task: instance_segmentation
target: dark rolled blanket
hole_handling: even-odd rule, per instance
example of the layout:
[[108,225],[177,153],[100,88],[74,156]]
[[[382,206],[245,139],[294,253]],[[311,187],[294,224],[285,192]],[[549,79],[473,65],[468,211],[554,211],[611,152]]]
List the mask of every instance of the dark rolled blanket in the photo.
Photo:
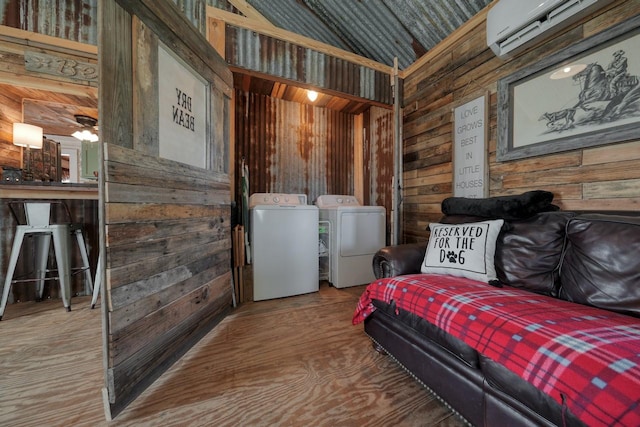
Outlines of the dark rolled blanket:
[[542,190],[533,190],[519,195],[507,196],[501,196],[477,199],[476,198],[450,197],[442,201],[442,213],[445,215],[468,215],[486,218],[512,220],[525,219],[533,216],[538,213],[559,210],[558,206],[551,204],[553,197],[553,193]]

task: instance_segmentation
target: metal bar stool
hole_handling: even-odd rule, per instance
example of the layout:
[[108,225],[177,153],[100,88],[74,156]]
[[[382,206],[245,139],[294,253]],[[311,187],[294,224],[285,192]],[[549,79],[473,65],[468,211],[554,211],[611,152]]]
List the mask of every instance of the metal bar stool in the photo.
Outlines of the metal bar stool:
[[[12,212],[18,221],[3,290],[2,300],[0,304],[0,320],[2,319],[12,284],[21,281],[36,281],[38,298],[42,299],[47,268],[47,263],[51,241],[53,239],[55,256],[59,282],[64,307],[70,312],[71,285],[70,234],[75,235],[79,247],[83,265],[79,270],[83,270],[85,275],[85,287],[91,292],[93,286],[86,247],[81,227],[70,223],[71,216],[67,206],[61,202],[45,202],[25,201],[20,203],[24,206],[24,215],[26,224],[22,224],[12,207]],[[36,279],[13,280],[13,277],[24,239],[26,235],[31,235],[35,240],[35,257]],[[64,206],[69,222],[58,224],[51,224],[51,204],[59,204]]]
[[90,307],[94,310],[100,292],[100,288],[102,284],[102,261],[103,255],[101,250],[98,257],[98,262],[96,270],[96,274],[94,284],[92,299]]

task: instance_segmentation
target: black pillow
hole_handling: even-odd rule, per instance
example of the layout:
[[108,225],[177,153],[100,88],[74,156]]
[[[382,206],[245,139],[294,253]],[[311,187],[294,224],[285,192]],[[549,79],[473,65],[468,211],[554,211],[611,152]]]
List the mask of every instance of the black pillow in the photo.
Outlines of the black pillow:
[[442,201],[442,213],[445,215],[470,215],[484,218],[514,220],[529,218],[541,212],[556,211],[560,209],[551,203],[553,199],[553,193],[541,190],[533,190],[519,195],[507,196],[501,196],[477,199],[473,198],[454,197],[450,197]]

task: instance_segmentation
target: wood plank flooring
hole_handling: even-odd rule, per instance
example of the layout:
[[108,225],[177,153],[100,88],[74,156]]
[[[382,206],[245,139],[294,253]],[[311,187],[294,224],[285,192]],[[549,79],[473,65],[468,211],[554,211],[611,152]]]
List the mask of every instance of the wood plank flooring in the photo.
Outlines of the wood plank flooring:
[[73,298],[73,312],[66,313],[59,301],[13,304],[8,307],[0,324],[0,426],[355,426],[461,426],[465,424],[390,359],[373,351],[361,325],[352,326],[350,320],[362,287],[336,289],[323,284],[320,292],[277,300],[246,303],[236,309],[112,422],[105,421],[101,395],[103,379],[100,314],[98,309],[90,311],[88,298]]

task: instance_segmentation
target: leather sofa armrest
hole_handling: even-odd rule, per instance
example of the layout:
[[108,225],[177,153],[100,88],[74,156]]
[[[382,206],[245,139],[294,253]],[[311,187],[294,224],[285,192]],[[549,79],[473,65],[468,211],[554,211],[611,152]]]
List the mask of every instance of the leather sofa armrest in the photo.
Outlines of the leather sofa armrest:
[[373,258],[373,268],[374,274],[377,279],[399,276],[400,275],[420,273],[421,265],[426,251],[427,241],[420,243],[414,243],[389,246],[383,248],[377,251]]

